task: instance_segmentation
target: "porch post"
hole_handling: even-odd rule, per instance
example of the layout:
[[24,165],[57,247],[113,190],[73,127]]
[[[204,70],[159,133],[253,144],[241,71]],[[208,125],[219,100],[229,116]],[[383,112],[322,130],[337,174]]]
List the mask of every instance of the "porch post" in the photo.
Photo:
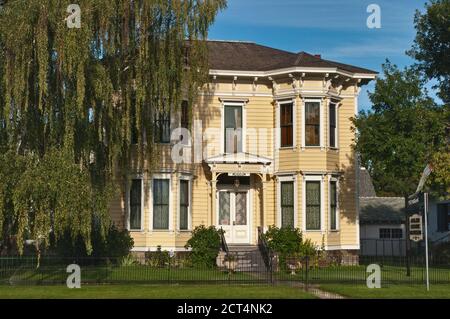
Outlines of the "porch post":
[[262,177],[262,219],[262,230],[265,231],[265,227],[267,226],[267,218],[266,213],[267,215],[266,208],[266,203],[267,203],[266,199],[267,185],[267,181],[266,174],[263,174]]
[[216,223],[215,219],[216,209],[216,190],[217,178],[217,174],[216,172],[212,172],[211,189],[211,214],[209,217],[209,225],[207,226],[215,225]]

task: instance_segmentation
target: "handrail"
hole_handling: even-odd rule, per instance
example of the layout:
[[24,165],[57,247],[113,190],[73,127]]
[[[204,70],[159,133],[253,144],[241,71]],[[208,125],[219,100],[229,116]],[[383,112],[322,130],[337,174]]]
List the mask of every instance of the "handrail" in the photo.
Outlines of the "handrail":
[[272,266],[272,254],[271,250],[268,245],[263,233],[262,227],[258,227],[258,246],[262,256],[267,269],[271,272]]
[[221,244],[221,248],[227,255],[229,254],[229,250],[224,234],[225,232],[221,226],[220,232]]

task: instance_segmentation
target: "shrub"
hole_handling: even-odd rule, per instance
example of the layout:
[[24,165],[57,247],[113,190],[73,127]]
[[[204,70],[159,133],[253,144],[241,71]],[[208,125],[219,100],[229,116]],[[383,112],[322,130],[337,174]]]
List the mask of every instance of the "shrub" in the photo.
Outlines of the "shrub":
[[279,263],[282,268],[286,270],[286,261],[288,257],[295,257],[314,256],[317,252],[317,248],[310,239],[303,240],[301,231],[297,228],[293,228],[285,227],[279,228],[275,226],[270,226],[266,233],[263,235],[270,249],[279,254]]
[[206,267],[211,268],[215,267],[216,263],[216,258],[219,252],[221,243],[221,230],[216,229],[214,226],[206,227],[204,225],[196,226],[192,233],[192,237],[190,238],[185,246],[186,249],[191,248],[190,258],[193,265],[197,267]]
[[439,263],[450,263],[450,242],[443,242],[434,246],[432,249],[433,258],[435,258],[436,262]]
[[79,258],[90,257],[96,257],[100,258],[113,257],[120,261],[123,258],[129,255],[130,251],[134,244],[134,242],[127,230],[118,230],[115,225],[111,225],[104,236],[101,235],[100,228],[96,226],[93,226],[92,237],[92,254],[88,255],[83,241],[81,237],[77,238],[73,240],[68,232],[62,238],[58,240],[56,247],[56,252],[58,256]]
[[157,251],[148,253],[147,258],[147,265],[151,266],[152,267],[160,267],[160,268],[164,267],[168,264],[171,257],[170,258],[169,252],[165,250],[163,252],[160,245],[158,245],[156,250]]

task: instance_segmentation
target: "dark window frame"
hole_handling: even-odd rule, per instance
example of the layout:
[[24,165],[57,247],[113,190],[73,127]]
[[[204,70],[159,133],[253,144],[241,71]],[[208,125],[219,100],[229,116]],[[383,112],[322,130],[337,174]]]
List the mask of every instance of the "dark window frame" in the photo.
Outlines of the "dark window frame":
[[[295,185],[294,181],[281,181],[280,184],[280,199],[281,197],[280,203],[281,223],[281,227],[289,227],[294,228],[295,226]],[[287,185],[286,184],[292,185],[292,195],[293,201],[292,199],[292,204],[287,204],[283,202],[283,185]],[[283,213],[285,208],[291,208],[293,213],[292,214],[292,220],[289,226],[286,226],[284,220],[284,213]]]
[[[130,231],[138,231],[142,230],[142,215],[143,211],[142,202],[143,202],[142,198],[143,190],[142,179],[140,178],[133,178],[130,185],[128,197],[129,217],[129,227]],[[131,223],[134,219],[132,215],[132,214],[135,210],[132,208],[138,208],[139,214],[139,225],[135,227],[136,226]],[[139,186],[139,194],[138,199],[135,204],[132,199],[135,198],[135,197],[132,192],[135,191],[134,188],[135,184]]]
[[[223,116],[224,116],[223,120],[224,126],[223,125],[224,131],[224,153],[228,154],[232,154],[239,153],[239,147],[243,152],[244,142],[244,134],[243,130],[244,122],[244,113],[243,115],[244,109],[242,105],[225,104],[227,105],[224,105]],[[227,109],[236,109],[236,108],[240,109],[240,128],[235,126],[231,127],[227,127]],[[227,152],[227,130],[230,129],[234,129],[234,134],[233,136],[235,140],[233,143],[234,143],[234,149],[232,153]],[[240,146],[239,143],[239,129],[240,131]]]
[[[152,229],[155,230],[169,230],[170,228],[170,179],[168,178],[154,178],[152,181],[152,202],[153,214]],[[168,186],[167,203],[160,202],[156,203],[155,196],[155,188],[156,190],[155,184],[158,182],[167,182]],[[156,226],[155,228],[155,207],[167,207],[167,227],[162,227]]]
[[[338,230],[338,222],[337,224],[338,215],[337,217],[338,211],[338,192],[337,181],[335,180],[331,180],[330,183],[330,230],[334,230],[332,231]],[[332,187],[334,187],[334,196],[332,196]]]
[[[337,148],[337,103],[331,102],[330,101],[329,108],[329,146],[332,148]],[[332,110],[334,114],[334,118],[330,115],[332,115]]]
[[280,147],[293,147],[294,133],[294,115],[293,117],[294,110],[294,106],[293,102],[286,102],[284,103],[280,103]]
[[[305,229],[308,231],[320,231],[322,227],[322,220],[321,222],[322,214],[322,197],[321,195],[322,185],[321,181],[313,180],[306,180],[305,183]],[[308,225],[308,208],[313,208],[315,207],[319,207],[319,224],[317,228],[309,228]],[[308,184],[318,184],[319,186],[318,203],[314,204],[308,203],[308,191],[307,193]]]
[[[179,218],[179,230],[189,230],[190,228],[189,222],[190,208],[190,181],[185,179],[181,179],[180,182],[180,192],[179,196],[180,196],[179,204],[180,208],[179,213],[180,211]],[[184,197],[185,197],[186,202],[182,202],[182,195],[181,197],[182,189],[182,185],[185,185],[187,189],[187,192]],[[184,210],[186,214],[185,221],[185,227],[184,224],[183,226],[184,222],[182,224],[182,214]]]
[[[171,131],[170,132],[171,126],[171,114],[170,110],[160,110],[162,111],[157,111],[155,116],[154,131],[154,142],[160,144],[168,144],[170,143]],[[166,129],[168,131],[168,135],[164,134]]]
[[[308,147],[320,147],[321,145],[321,118],[320,120],[321,112],[321,101],[306,101],[305,104],[305,111],[304,109],[305,115],[304,123],[305,127],[305,146]],[[311,105],[313,105],[318,108],[318,112],[317,121],[313,121],[309,118],[308,117],[308,110]],[[308,136],[309,132],[318,132],[317,136],[309,137]],[[317,143],[312,143],[308,142],[312,139],[317,140]],[[313,130],[312,131],[307,128],[313,128]]]

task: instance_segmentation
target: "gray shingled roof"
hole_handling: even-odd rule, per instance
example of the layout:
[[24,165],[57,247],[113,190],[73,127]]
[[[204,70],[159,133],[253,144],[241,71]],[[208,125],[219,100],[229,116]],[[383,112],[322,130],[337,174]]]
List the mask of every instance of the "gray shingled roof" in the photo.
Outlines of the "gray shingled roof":
[[405,205],[404,198],[400,197],[360,197],[360,224],[379,224],[383,223],[390,224],[399,224],[404,222],[405,218],[404,213],[404,209]]
[[304,52],[295,53],[281,50],[249,42],[227,41],[215,41],[209,40],[208,43],[210,68],[217,70],[261,71],[266,71],[291,67],[306,67],[329,68],[338,68],[344,71],[355,73],[360,73],[377,74],[377,72],[363,68],[323,59],[314,55]]
[[374,197],[377,195],[376,194],[371,177],[367,169],[363,168],[361,168],[359,174],[359,183],[360,181],[359,190],[359,196],[362,197]]

